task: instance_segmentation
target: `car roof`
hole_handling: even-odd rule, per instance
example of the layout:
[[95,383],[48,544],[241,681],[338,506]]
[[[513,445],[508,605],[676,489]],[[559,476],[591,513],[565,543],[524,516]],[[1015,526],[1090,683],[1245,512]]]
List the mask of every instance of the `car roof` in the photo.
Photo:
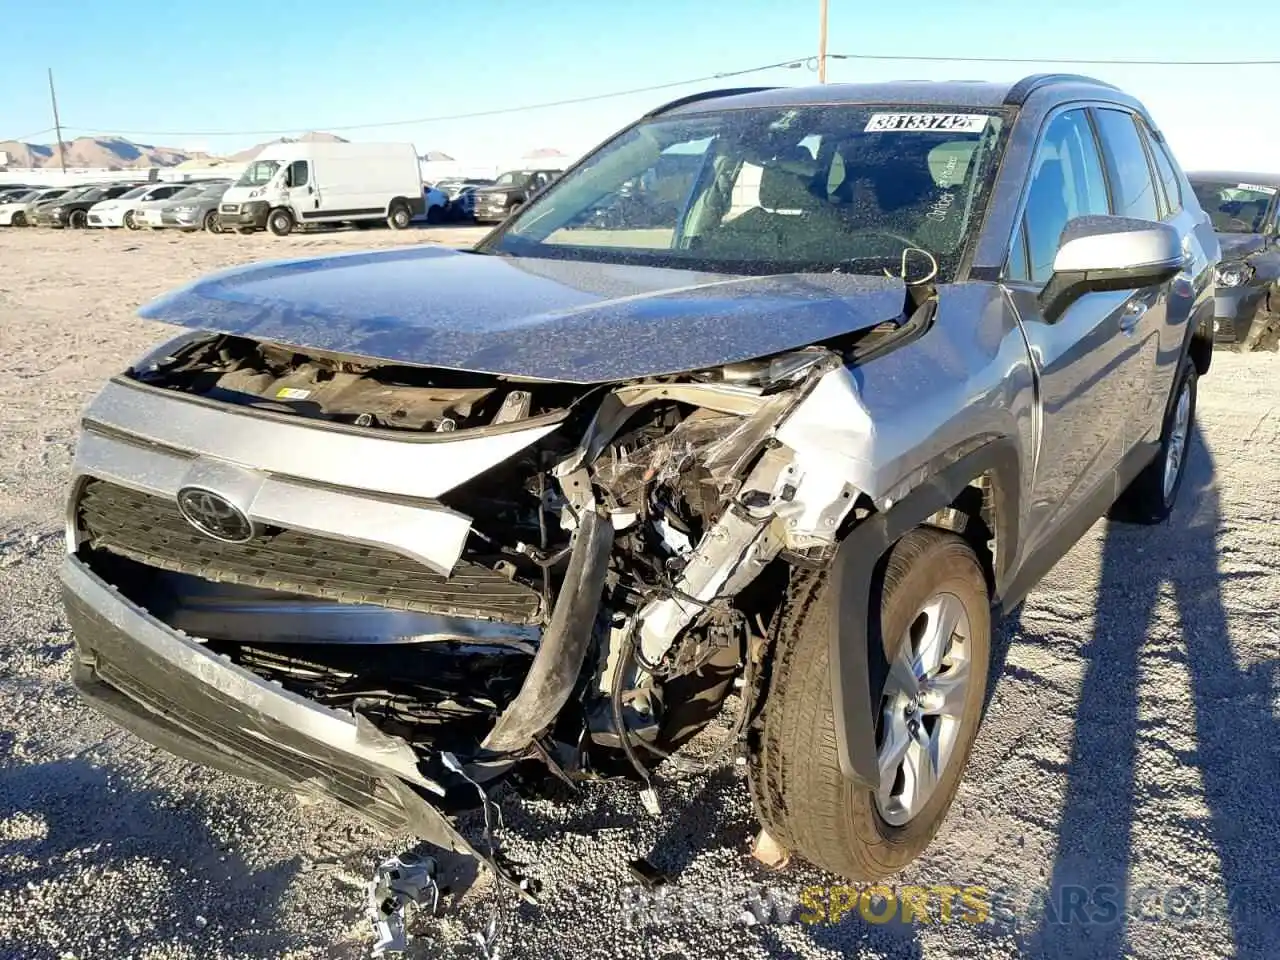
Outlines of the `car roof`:
[[1199,181],[1221,183],[1247,183],[1280,188],[1280,173],[1266,173],[1231,171],[1196,171],[1187,173],[1188,179],[1194,182]]
[[1021,104],[1034,92],[1060,86],[1064,95],[1080,93],[1082,88],[1111,100],[1120,92],[1115,87],[1092,78],[1071,74],[1036,74],[1010,83],[974,80],[934,81],[909,81],[827,84],[798,87],[746,88],[699,93],[669,103],[651,112],[648,116],[701,112],[713,104],[717,110],[751,107],[780,107],[805,105],[882,104],[967,106],[988,109]]

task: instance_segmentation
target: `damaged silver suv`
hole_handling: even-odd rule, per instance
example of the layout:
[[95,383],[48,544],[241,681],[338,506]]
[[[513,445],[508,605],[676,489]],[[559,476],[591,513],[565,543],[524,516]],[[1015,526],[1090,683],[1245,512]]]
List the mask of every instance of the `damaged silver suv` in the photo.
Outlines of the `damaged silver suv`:
[[259,781],[332,796],[379,823],[482,858],[509,880],[520,870],[462,832],[454,815],[514,776],[527,785],[603,774],[633,777],[651,792],[683,746],[739,691],[735,744],[746,760],[757,817],[773,841],[838,874],[863,880],[896,872],[926,848],[950,806],[982,716],[994,616],[1009,610],[1102,514],[1152,524],[1171,514],[1192,434],[1197,380],[1209,367],[1216,237],[1151,117],[1123,92],[1083,77],[1048,75],[1010,85],[916,83],[706,92],[657,109],[606,142],[470,251],[417,247],[258,264],[205,277],[144,307],[142,315],[191,329],[112,379],[85,411],[69,502],[64,601],[77,639],[76,685],[100,710],[173,753]]

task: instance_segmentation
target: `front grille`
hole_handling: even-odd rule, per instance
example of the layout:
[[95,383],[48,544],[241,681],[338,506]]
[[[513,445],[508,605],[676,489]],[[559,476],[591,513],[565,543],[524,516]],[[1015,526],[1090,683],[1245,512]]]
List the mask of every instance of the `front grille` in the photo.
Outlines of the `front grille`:
[[296,530],[274,528],[241,545],[212,540],[190,526],[173,501],[92,479],[85,482],[78,505],[79,522],[91,546],[147,565],[212,580],[349,603],[373,604],[398,609],[521,624],[537,624],[542,618],[541,594],[480,563],[461,559],[451,577],[442,577],[410,559],[387,550],[326,538]]

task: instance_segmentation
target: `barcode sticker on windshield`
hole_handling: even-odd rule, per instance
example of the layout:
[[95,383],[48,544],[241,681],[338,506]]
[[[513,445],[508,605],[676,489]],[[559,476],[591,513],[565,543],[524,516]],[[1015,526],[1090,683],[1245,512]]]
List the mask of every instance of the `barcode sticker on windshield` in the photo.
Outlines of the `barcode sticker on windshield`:
[[900,114],[879,113],[872,114],[863,132],[910,132],[908,131],[979,133],[984,130],[989,119],[988,115],[974,115],[931,113],[910,113]]
[[1254,191],[1270,195],[1274,195],[1278,192],[1278,188],[1270,186],[1244,183],[1237,184],[1238,189]]

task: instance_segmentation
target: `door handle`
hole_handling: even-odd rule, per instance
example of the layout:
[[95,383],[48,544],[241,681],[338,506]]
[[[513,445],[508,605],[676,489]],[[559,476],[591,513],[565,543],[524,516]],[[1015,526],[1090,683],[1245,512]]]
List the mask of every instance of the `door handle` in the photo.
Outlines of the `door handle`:
[[1119,321],[1120,328],[1127,334],[1132,334],[1136,328],[1138,323],[1145,314],[1149,308],[1149,304],[1141,300],[1130,300],[1122,309]]

